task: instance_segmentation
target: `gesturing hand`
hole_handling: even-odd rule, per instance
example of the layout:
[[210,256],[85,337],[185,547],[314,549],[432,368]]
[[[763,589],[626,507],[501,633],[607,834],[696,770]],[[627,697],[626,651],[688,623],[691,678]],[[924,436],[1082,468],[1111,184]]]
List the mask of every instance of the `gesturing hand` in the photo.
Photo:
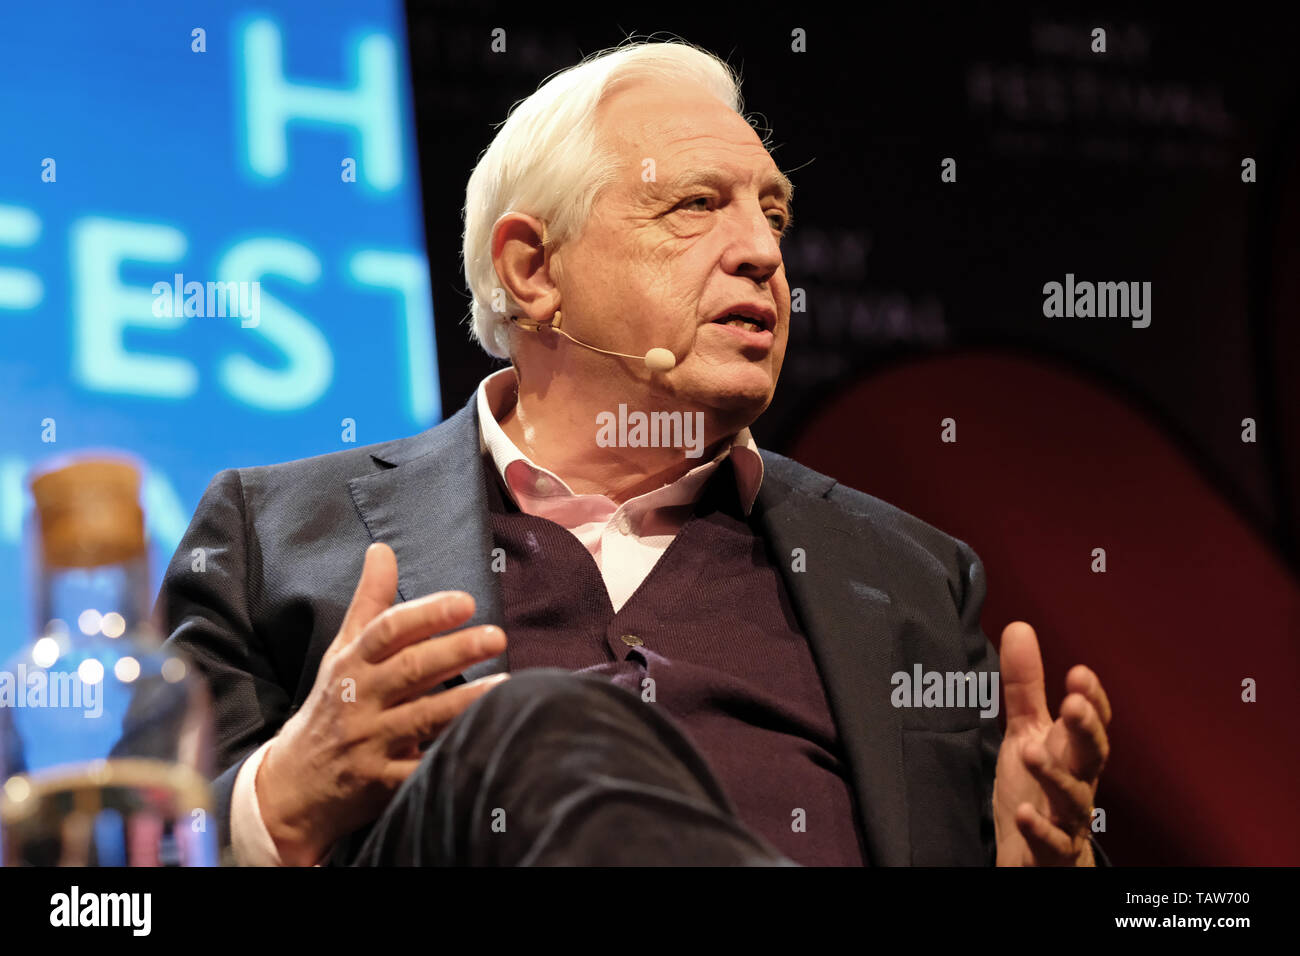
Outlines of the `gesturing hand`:
[[1013,622],[1004,629],[1000,651],[1001,677],[1005,695],[1006,731],[997,759],[993,800],[998,866],[1095,866],[1089,835],[1094,796],[1109,752],[1107,729],[1111,719],[1110,703],[1097,675],[1083,664],[1070,669],[1066,679],[1067,695],[1061,706],[1061,716],[1053,722],[1046,700],[1042,659],[1034,629],[1024,622]]
[[293,866],[314,864],[336,840],[377,817],[394,792],[420,762],[420,742],[433,739],[452,720],[507,675],[495,675],[431,695],[426,692],[478,661],[496,657],[506,646],[505,633],[495,626],[474,627],[427,639],[464,623],[475,613],[473,597],[463,592],[440,592],[393,606],[398,578],[395,554],[388,545],[374,544],[367,550],[361,578],[338,634],[324,654],[311,691],[300,710],[289,719],[269,747],[254,782],[262,817],[283,861]]

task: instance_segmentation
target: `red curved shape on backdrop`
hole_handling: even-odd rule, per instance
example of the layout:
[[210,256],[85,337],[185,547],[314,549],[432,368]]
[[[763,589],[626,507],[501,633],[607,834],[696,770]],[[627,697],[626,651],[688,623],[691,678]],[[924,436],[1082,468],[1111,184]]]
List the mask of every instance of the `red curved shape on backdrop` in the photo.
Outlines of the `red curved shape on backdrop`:
[[[984,560],[989,588],[982,623],[996,645],[1006,624],[1019,618],[1035,626],[1043,650],[1050,708],[1057,714],[1068,667],[1085,662],[1101,676],[1114,709],[1110,757],[1096,801],[1108,813],[1102,843],[1116,865],[1295,865],[1300,863],[1300,733],[1300,585],[1272,551],[1152,422],[1099,386],[1067,370],[1018,356],[984,352],[928,359],[886,370],[842,391],[813,417],[791,449],[792,458],[875,495],[968,542]],[[956,419],[957,443],[940,442],[941,419]],[[1242,679],[1257,680],[1257,703],[1242,703]],[[1092,550],[1105,548],[1106,573],[1092,572]]]

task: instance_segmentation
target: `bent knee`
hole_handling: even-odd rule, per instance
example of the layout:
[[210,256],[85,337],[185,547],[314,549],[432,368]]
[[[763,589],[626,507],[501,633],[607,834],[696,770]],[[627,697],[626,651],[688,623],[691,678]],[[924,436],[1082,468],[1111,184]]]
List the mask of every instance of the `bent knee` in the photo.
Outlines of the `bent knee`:
[[629,711],[639,713],[644,706],[637,695],[599,675],[581,672],[570,672],[556,667],[538,667],[512,672],[510,678],[493,689],[478,702],[496,712],[526,712],[530,720],[544,721],[561,720],[570,725],[600,721],[601,715],[610,714],[627,715]]

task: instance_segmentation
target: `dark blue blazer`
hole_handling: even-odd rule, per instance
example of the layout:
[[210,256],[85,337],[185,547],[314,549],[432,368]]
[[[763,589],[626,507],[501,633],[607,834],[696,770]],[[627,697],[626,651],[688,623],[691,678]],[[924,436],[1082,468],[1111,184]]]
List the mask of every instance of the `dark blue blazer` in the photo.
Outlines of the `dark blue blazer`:
[[[499,583],[490,569],[493,542],[488,523],[487,470],[481,451],[475,400],[443,423],[413,437],[281,464],[223,470],[212,479],[164,576],[155,611],[174,644],[192,656],[212,684],[217,761],[214,791],[221,844],[228,849],[230,797],[235,776],[248,755],[277,732],[309,695],[321,657],[341,625],[370,543],[385,541],[397,554],[400,601],[447,589],[467,590],[478,602],[473,624],[504,624]],[[996,857],[990,795],[1001,734],[996,718],[981,718],[975,708],[894,708],[891,675],[919,664],[928,672],[997,670],[998,656],[979,625],[986,584],[980,560],[969,546],[877,498],[852,490],[783,456],[764,451],[765,476],[752,513],[784,578],[822,676],[843,747],[870,861],[876,865],[987,865]],[[446,686],[507,669],[504,656],[472,667]],[[794,549],[803,549],[806,569],[792,570]],[[202,570],[194,570],[196,549],[203,550]]]

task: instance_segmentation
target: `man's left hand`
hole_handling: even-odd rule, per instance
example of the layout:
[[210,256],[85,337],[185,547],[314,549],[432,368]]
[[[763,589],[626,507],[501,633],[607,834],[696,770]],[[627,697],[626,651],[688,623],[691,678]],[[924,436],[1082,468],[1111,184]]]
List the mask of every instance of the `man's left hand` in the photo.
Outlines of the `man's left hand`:
[[1090,837],[1093,801],[1109,749],[1107,730],[1112,715],[1109,702],[1097,674],[1082,664],[1069,670],[1060,717],[1053,721],[1046,701],[1043,665],[1034,629],[1024,622],[1013,622],[1004,629],[1000,648],[1001,674],[1006,704],[1006,730],[997,760],[993,801],[998,866],[1095,866]]

